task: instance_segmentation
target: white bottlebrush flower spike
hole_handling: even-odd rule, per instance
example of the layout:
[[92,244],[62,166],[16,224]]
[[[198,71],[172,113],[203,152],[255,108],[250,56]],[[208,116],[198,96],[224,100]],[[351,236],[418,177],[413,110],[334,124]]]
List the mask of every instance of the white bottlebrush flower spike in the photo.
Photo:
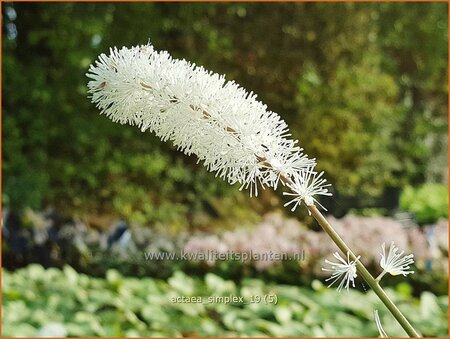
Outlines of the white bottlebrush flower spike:
[[388,336],[384,330],[381,324],[381,321],[379,317],[378,310],[374,310],[374,316],[376,325],[379,332],[379,337],[382,338],[388,338]]
[[326,179],[322,178],[323,172],[318,173],[314,171],[312,167],[302,172],[292,178],[292,182],[287,185],[292,189],[293,193],[289,192],[283,192],[284,195],[292,196],[295,197],[283,206],[287,206],[291,204],[294,204],[291,210],[294,211],[297,207],[302,201],[308,206],[314,205],[315,202],[319,204],[319,205],[326,210],[314,197],[316,195],[322,195],[331,196],[331,192],[327,189],[332,185],[326,183]]
[[91,79],[88,86],[92,101],[101,111],[115,122],[139,126],[142,131],[151,130],[164,141],[170,140],[181,150],[188,155],[195,154],[209,170],[230,183],[240,183],[241,188],[248,188],[251,195],[257,195],[258,185],[272,187],[276,189],[280,181],[284,184],[314,169],[315,161],[308,158],[297,144],[297,140],[291,140],[288,127],[278,114],[268,110],[266,106],[256,99],[256,95],[247,91],[232,81],[226,81],[224,76],[213,73],[187,61],[174,59],[166,51],[155,51],[151,44],[129,48],[111,49],[109,55],[102,54],[86,75]]
[[354,288],[355,286],[354,280],[357,276],[356,263],[360,258],[360,256],[356,257],[354,261],[350,260],[349,253],[347,253],[347,260],[341,257],[339,253],[335,252],[333,255],[339,262],[332,262],[328,260],[324,260],[327,264],[331,265],[331,268],[322,268],[323,271],[332,272],[331,276],[324,281],[331,281],[331,283],[327,286],[330,287],[336,282],[340,281],[337,289],[339,293],[345,287],[348,291],[351,283]]
[[381,256],[380,265],[383,269],[383,271],[378,278],[378,281],[384,274],[388,273],[395,276],[401,274],[404,276],[414,272],[409,270],[410,265],[414,263],[414,254],[404,255],[404,251],[397,253],[399,249],[392,240],[389,250],[388,255],[386,252],[385,243],[382,244],[382,249]]

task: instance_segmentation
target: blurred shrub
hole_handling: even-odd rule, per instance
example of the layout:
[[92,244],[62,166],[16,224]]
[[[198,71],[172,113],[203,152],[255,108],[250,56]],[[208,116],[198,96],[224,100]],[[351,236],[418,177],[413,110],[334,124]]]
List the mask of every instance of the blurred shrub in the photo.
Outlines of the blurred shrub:
[[[119,216],[135,222],[150,224],[163,223],[174,231],[192,224],[203,226],[219,215],[223,219],[251,217],[252,211],[236,188],[216,179],[192,158],[184,156],[149,133],[144,134],[134,127],[118,126],[107,121],[89,101],[86,92],[86,70],[97,55],[116,44],[144,43],[151,37],[153,41],[171,34],[172,29],[167,24],[169,20],[182,21],[176,14],[184,11],[180,8],[172,15],[162,15],[168,7],[151,4],[145,7],[132,5],[118,6],[115,13],[116,4],[83,7],[68,3],[51,6],[39,4],[10,4],[5,15],[8,27],[14,27],[20,33],[6,40],[3,62],[5,81],[9,84],[4,89],[3,113],[4,117],[3,130],[5,141],[3,145],[3,205],[15,210],[27,207],[38,209],[52,206],[67,213]],[[142,32],[124,35],[123,31],[111,33],[110,22],[128,22],[132,12],[135,17],[147,18],[143,21],[132,20],[136,25],[134,29],[130,27],[128,32]],[[224,204],[214,204],[215,197],[220,197]],[[224,213],[221,206],[236,206]],[[167,16],[163,25],[156,24],[157,20]]]
[[[11,270],[32,263],[39,263],[47,267],[52,266],[61,267],[67,263],[79,271],[102,277],[108,269],[116,269],[129,276],[167,278],[178,270],[202,276],[210,272],[238,281],[245,277],[260,277],[266,280],[281,283],[308,285],[314,279],[324,279],[324,273],[321,269],[325,258],[330,259],[336,248],[325,233],[313,231],[294,219],[287,219],[280,214],[269,214],[256,224],[241,225],[233,230],[218,230],[206,232],[178,232],[174,234],[163,226],[149,228],[123,222],[112,223],[110,228],[100,231],[89,227],[79,220],[64,219],[48,212],[38,213],[29,210],[20,218],[12,213],[6,213],[3,220],[2,255],[4,266]],[[336,230],[375,275],[380,273],[379,261],[382,242],[394,241],[401,249],[415,254],[414,275],[409,277],[416,294],[423,290],[431,290],[438,294],[447,293],[448,223],[444,218],[436,225],[423,228],[410,224],[406,226],[392,218],[382,217],[362,217],[350,215],[342,219],[329,218]],[[231,252],[252,254],[283,253],[291,258],[287,260],[213,260],[207,261],[190,259],[174,260],[164,257],[158,260],[145,258],[149,255],[178,255],[182,252],[194,255],[209,253],[226,254]],[[401,280],[397,277],[385,276],[383,283],[394,284]]]
[[448,218],[448,206],[449,202],[448,195],[448,186],[440,184],[425,184],[418,188],[406,187],[402,193],[400,199],[400,207],[405,211],[412,213],[420,224],[434,223],[441,218]]
[[364,208],[360,209],[351,209],[349,210],[349,214],[354,215],[368,217],[382,216],[387,215],[387,210],[383,208]]
[[[201,235],[189,237],[183,249],[187,252],[203,252],[214,251],[226,253],[228,251],[266,253],[270,251],[274,253],[285,253],[292,255],[304,252],[304,259],[299,262],[291,261],[267,261],[247,262],[244,264],[252,266],[257,270],[252,274],[259,274],[279,282],[296,283],[309,283],[313,278],[324,277],[324,273],[321,269],[325,258],[331,259],[332,253],[336,251],[335,245],[324,232],[317,232],[309,230],[295,219],[287,219],[278,214],[268,214],[261,223],[252,228],[225,232],[220,235]],[[392,218],[384,217],[363,217],[350,215],[343,218],[337,219],[330,216],[329,220],[336,230],[357,255],[361,255],[361,261],[370,268],[371,272],[376,275],[382,271],[379,265],[381,246],[383,242],[388,244],[392,241],[405,252],[414,253],[415,260],[414,269],[416,273],[413,278],[418,282],[415,291],[426,289],[431,289],[440,293],[446,293],[448,280],[447,273],[448,250],[446,240],[448,236],[448,220],[443,220],[430,232],[429,228],[421,229],[411,224],[405,225]],[[226,276],[236,269],[236,263],[231,263],[226,265],[222,262],[208,263],[219,273]],[[383,283],[395,283],[399,280],[386,277]],[[433,283],[427,278],[433,274]],[[241,269],[241,275],[246,272]]]
[[[211,227],[217,219],[249,220],[254,217],[251,211],[266,212],[278,204],[276,194],[265,191],[262,199],[253,199],[217,179],[196,163],[196,159],[184,156],[169,145],[130,126],[117,126],[101,116],[86,96],[86,69],[95,58],[110,47],[147,43],[149,37],[158,49],[168,49],[173,55],[201,64],[254,91],[269,108],[280,113],[309,155],[319,158],[319,166],[325,170],[336,191],[337,204],[330,198],[329,210],[343,215],[351,207],[372,206],[380,196],[385,186],[401,187],[407,183],[424,182],[431,158],[445,153],[446,147],[435,148],[433,140],[440,141],[447,133],[446,45],[447,19],[445,3],[407,4],[239,3],[148,3],[92,3],[88,5],[73,3],[8,3],[2,9],[5,36],[2,63],[4,75],[2,110],[3,153],[2,170],[3,204],[11,208],[56,206],[68,213],[113,215],[151,225],[162,223],[175,230],[190,226]],[[438,166],[433,177],[441,181],[444,166]]]
[[[317,65],[307,67],[298,82],[298,90],[297,99],[300,118],[294,122],[295,127],[310,126],[300,134],[306,149],[319,159],[318,166],[326,172],[331,181],[343,197],[358,197],[358,205],[370,206],[374,198],[381,196],[385,187],[399,183],[392,173],[402,167],[392,149],[392,136],[402,120],[401,108],[394,105],[398,95],[398,88],[392,76],[382,71],[379,65],[380,59],[367,54],[357,65],[350,66],[345,62],[339,62],[334,70],[324,74]],[[368,44],[367,49],[377,48]],[[383,175],[373,175],[380,172]]]
[[[210,273],[202,279],[193,278],[181,272],[175,272],[168,280],[126,278],[114,270],[109,270],[104,279],[94,278],[78,273],[68,266],[63,269],[44,269],[38,265],[31,265],[13,273],[2,270],[2,335],[6,337],[36,336],[39,331],[51,327],[75,337],[151,337],[203,336],[214,337],[356,337],[377,337],[378,333],[373,318],[373,310],[378,309],[386,332],[392,337],[405,336],[403,331],[372,291],[364,293],[353,290],[338,295],[335,289],[328,289],[316,280],[307,288],[285,285],[267,284],[258,279],[244,279],[239,285]],[[387,292],[424,336],[446,336],[448,327],[447,323],[448,301],[446,296],[436,296],[429,292],[423,292],[417,300],[408,293],[408,285],[402,284],[395,290],[387,288]],[[227,303],[208,302],[208,297],[231,296],[243,296],[244,303]],[[172,298],[183,297],[201,297],[204,303],[173,303]],[[262,297],[267,295],[276,295],[278,303],[250,302],[251,298]]]

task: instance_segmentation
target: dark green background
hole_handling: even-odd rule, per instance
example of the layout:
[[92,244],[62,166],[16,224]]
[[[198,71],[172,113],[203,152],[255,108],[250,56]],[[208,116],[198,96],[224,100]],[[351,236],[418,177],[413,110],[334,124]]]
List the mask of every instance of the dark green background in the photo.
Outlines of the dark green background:
[[7,3],[3,6],[3,205],[15,209],[29,206],[35,209],[54,206],[65,213],[100,218],[107,216],[121,217],[144,224],[163,223],[176,229],[187,227],[204,227],[237,219],[242,220],[279,207],[283,201],[280,194],[266,191],[257,200],[217,179],[196,163],[196,159],[182,155],[150,134],[142,134],[137,128],[117,125],[99,114],[87,97],[85,73],[93,60],[111,47],[144,44],[150,39],[156,49],[167,49],[173,56],[187,59],[220,73],[258,94],[260,99],[285,119],[307,153],[318,160],[318,170],[324,170],[334,189],[334,198],[321,201],[337,216],[343,215],[351,208],[380,207],[391,210],[397,207],[399,193],[404,186],[447,181],[447,3],[441,3],[87,3]]

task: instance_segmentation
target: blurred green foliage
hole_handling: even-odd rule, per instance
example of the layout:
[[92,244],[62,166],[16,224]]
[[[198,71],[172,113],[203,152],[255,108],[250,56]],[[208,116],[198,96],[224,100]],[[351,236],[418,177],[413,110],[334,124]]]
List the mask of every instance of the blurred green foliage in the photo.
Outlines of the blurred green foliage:
[[448,218],[448,206],[449,202],[448,197],[448,188],[446,185],[434,184],[427,184],[419,187],[418,188],[408,187],[404,190],[400,198],[400,207],[407,212],[413,213],[417,221],[421,224],[434,223],[441,218]]
[[7,3],[2,6],[3,61],[3,204],[12,208],[32,207],[38,209],[50,205],[82,215],[113,214],[142,223],[163,223],[175,229],[188,225],[210,225],[226,218],[249,219],[255,212],[266,211],[278,205],[279,195],[265,191],[260,199],[253,199],[217,179],[196,163],[196,158],[182,156],[172,146],[129,126],[119,126],[100,116],[86,95],[86,70],[99,54],[113,46],[144,44],[150,39],[157,49],[166,49],[174,55],[203,65],[234,80],[260,95],[260,99],[286,120],[308,154],[318,159],[319,170],[326,170],[337,195],[326,204],[334,214],[342,214],[352,207],[383,207],[383,194],[388,188],[419,184],[431,177],[437,180],[446,180],[447,78],[447,4],[443,3],[258,3]]
[[[154,336],[173,337],[177,336],[268,337],[378,337],[372,311],[378,310],[385,331],[392,337],[400,337],[406,335],[371,290],[365,293],[352,290],[338,295],[334,288],[328,289],[318,281],[313,281],[310,288],[283,285],[267,284],[257,279],[244,279],[240,285],[210,273],[202,279],[192,278],[181,272],[176,272],[166,281],[148,278],[141,279],[124,277],[114,270],[108,271],[105,279],[94,278],[78,273],[68,266],[61,270],[51,268],[46,270],[38,265],[31,265],[13,273],[3,270],[3,318],[2,335],[8,337],[24,336],[29,337],[35,336],[41,327],[51,322],[64,325],[68,336],[84,337],[88,336],[117,337]],[[403,283],[386,291],[425,337],[445,337],[447,333],[448,296],[438,297],[429,292],[423,292],[419,298],[412,298],[408,284]],[[207,303],[208,297],[231,296],[243,296],[244,303],[227,304],[218,302]],[[206,303],[174,303],[171,298],[201,296]],[[277,295],[277,304],[263,302],[266,295]],[[255,302],[258,295],[263,301],[251,303],[252,297]]]

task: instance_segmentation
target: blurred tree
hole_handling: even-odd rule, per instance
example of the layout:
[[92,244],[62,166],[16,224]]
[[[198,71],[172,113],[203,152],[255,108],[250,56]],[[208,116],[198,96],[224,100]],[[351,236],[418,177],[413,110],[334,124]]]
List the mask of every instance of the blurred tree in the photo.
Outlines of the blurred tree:
[[[286,119],[308,153],[319,159],[319,168],[326,170],[338,194],[345,199],[332,209],[337,213],[344,213],[351,205],[362,206],[376,204],[385,187],[423,181],[436,148],[433,142],[423,142],[446,128],[447,90],[446,84],[447,28],[446,4],[411,4],[249,3],[7,3],[2,6],[3,19],[3,204],[13,208],[53,206],[83,215],[114,214],[143,223],[162,223],[176,229],[188,225],[207,226],[218,220],[254,218],[253,211],[262,212],[277,206],[278,195],[265,191],[260,199],[251,199],[219,180],[196,164],[196,158],[184,156],[152,136],[129,126],[116,126],[100,115],[86,97],[86,71],[92,61],[111,46],[128,46],[145,43],[150,39],[157,49],[168,49],[173,55],[201,64],[234,80],[260,95],[260,99]],[[404,56],[413,56],[413,63]]]
[[400,127],[393,140],[395,152],[403,166],[394,174],[406,179],[414,184],[422,183],[426,179],[433,181],[447,181],[448,170],[447,155],[448,104],[447,99],[448,88],[447,84],[448,74],[448,38],[447,34],[448,20],[448,3],[413,3],[405,12],[400,6],[385,3],[375,7],[379,10],[374,17],[379,26],[378,43],[383,52],[382,65],[390,74],[394,75],[401,94],[398,101],[404,112]]

